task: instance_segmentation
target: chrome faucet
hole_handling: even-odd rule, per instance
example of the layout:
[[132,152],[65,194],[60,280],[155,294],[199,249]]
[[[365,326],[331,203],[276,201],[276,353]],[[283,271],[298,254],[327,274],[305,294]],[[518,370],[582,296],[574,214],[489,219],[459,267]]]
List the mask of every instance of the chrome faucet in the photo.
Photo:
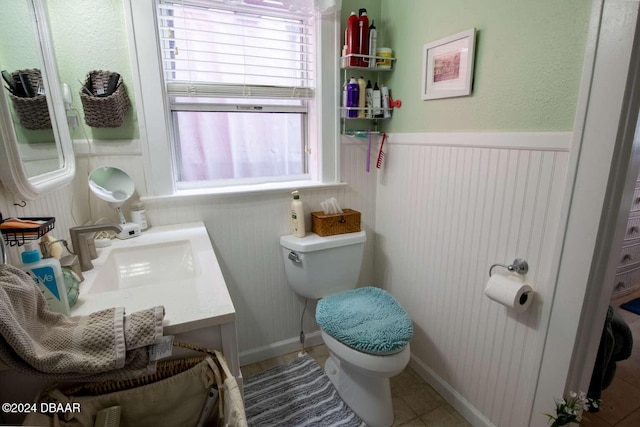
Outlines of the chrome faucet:
[[88,239],[83,237],[84,234],[92,233],[102,231],[113,231],[118,233],[122,231],[122,228],[116,224],[106,224],[102,225],[94,225],[73,227],[69,229],[73,250],[78,257],[82,273],[83,272],[93,269],[93,265],[91,261],[91,256],[89,244],[89,240],[93,240],[93,238]]

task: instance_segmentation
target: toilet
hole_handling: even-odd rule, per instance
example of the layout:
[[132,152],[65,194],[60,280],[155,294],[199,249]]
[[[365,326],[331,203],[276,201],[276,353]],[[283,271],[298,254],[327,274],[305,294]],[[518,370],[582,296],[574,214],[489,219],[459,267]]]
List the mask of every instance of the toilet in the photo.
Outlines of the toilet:
[[310,232],[302,239],[289,234],[280,238],[286,276],[289,284],[296,294],[308,298],[319,300],[316,311],[316,320],[321,329],[321,336],[331,354],[325,364],[325,371],[341,397],[349,406],[369,427],[387,427],[392,425],[394,418],[389,379],[398,374],[407,366],[410,356],[409,341],[413,334],[412,323],[405,310],[387,291],[373,287],[357,287],[366,239],[365,231],[322,237]]

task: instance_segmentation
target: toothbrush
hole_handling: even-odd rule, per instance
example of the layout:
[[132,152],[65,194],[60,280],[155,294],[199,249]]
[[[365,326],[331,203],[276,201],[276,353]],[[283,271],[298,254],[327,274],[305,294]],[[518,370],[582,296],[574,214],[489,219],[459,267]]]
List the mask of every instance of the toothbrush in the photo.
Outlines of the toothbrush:
[[383,148],[385,140],[387,136],[386,133],[383,133],[382,141],[381,142],[376,165],[377,168],[380,169],[383,163],[384,157],[384,153]]

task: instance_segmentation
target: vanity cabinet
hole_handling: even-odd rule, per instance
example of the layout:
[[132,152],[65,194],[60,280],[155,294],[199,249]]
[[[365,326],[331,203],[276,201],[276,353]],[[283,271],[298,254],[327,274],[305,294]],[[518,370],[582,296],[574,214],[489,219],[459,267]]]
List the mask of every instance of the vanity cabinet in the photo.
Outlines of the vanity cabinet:
[[[341,104],[339,107],[341,123],[341,133],[345,135],[366,135],[370,132],[373,134],[379,134],[378,126],[380,121],[390,119],[393,113],[393,106],[389,105],[389,117],[374,117],[373,108],[364,108],[366,118],[360,118],[348,117],[348,111],[354,108],[346,108],[346,87],[351,77],[358,78],[363,77],[365,81],[370,81],[373,87],[377,83],[380,90],[384,84],[386,86],[385,76],[394,69],[395,63],[395,58],[391,57],[387,57],[352,54],[340,57],[340,63],[343,74],[341,84],[341,93],[340,98]],[[349,66],[351,57],[365,58],[367,62],[372,61],[387,61],[389,67],[373,67]],[[382,115],[383,105],[381,90],[381,102],[380,115]]]
[[630,213],[621,250],[619,262],[615,277],[612,299],[626,295],[640,288],[640,176],[636,183],[633,199],[630,209]]

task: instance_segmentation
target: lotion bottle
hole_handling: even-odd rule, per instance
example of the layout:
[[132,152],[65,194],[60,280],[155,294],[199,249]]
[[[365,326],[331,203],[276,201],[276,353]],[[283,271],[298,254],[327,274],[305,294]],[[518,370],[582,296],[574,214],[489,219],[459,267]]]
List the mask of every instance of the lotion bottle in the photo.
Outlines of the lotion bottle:
[[59,261],[54,258],[50,258],[42,259],[39,251],[32,241],[25,244],[25,250],[21,253],[22,263],[20,268],[26,272],[33,278],[48,304],[49,309],[68,316],[70,313],[69,303],[62,270]]
[[366,88],[367,84],[362,75],[357,81],[359,89],[359,93],[358,108],[357,117],[363,120],[366,116],[365,106],[366,102]]
[[148,229],[148,224],[146,215],[146,211],[143,204],[139,201],[131,203],[131,217],[132,221],[140,226],[141,231],[144,231]]
[[388,87],[384,86],[382,86],[380,90],[382,100],[383,118],[387,118],[391,117],[390,106],[390,99],[389,91]]
[[382,118],[383,116],[381,106],[381,92],[377,82],[376,82],[373,89],[372,96],[372,113],[374,118]]
[[294,236],[299,237],[304,237],[306,233],[305,232],[305,220],[303,204],[300,198],[299,192],[297,190],[292,192],[293,198],[291,205],[291,231]]

